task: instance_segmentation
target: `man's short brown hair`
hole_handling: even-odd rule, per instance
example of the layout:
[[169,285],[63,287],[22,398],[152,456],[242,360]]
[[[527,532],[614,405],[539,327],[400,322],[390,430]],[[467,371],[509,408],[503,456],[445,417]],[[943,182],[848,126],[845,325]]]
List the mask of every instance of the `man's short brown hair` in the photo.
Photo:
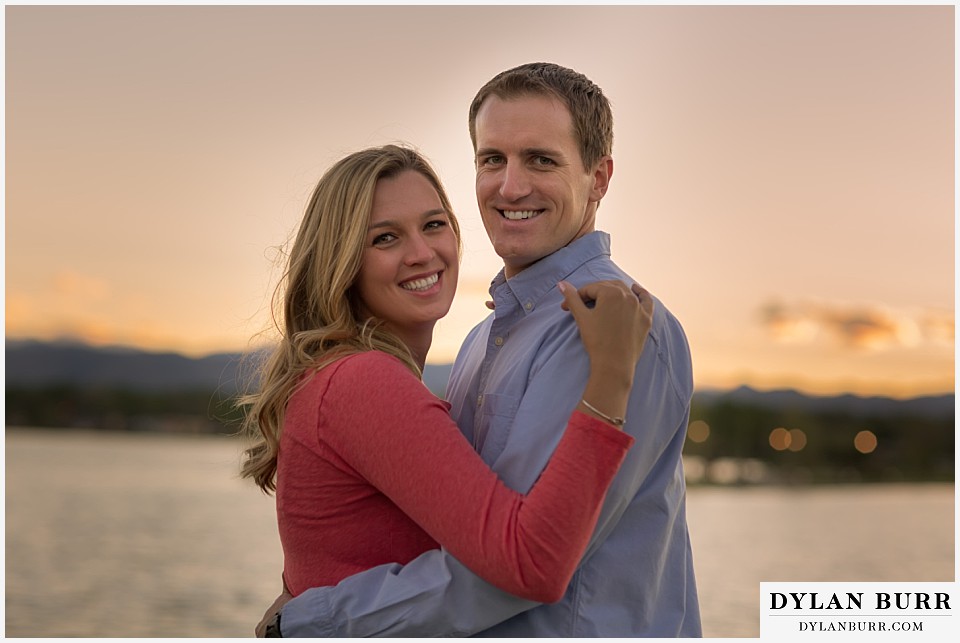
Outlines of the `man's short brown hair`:
[[590,168],[603,157],[612,154],[613,132],[613,119],[610,104],[599,87],[582,74],[556,64],[538,62],[524,64],[496,75],[479,90],[470,106],[469,115],[469,128],[471,140],[476,151],[476,117],[483,103],[489,96],[494,95],[505,100],[526,95],[543,95],[555,97],[565,105],[571,115],[576,140],[584,168]]

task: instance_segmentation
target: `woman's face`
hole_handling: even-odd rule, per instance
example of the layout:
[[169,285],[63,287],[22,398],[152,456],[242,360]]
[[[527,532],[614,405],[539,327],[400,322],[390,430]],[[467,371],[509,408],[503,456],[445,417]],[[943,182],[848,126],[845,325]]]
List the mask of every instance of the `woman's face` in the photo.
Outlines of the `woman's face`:
[[434,323],[448,312],[455,293],[458,274],[457,241],[437,192],[427,178],[418,172],[409,170],[390,178],[380,179],[375,188],[373,205],[364,246],[361,269],[355,285],[364,314],[383,320],[388,328],[402,337],[410,331],[432,330]]

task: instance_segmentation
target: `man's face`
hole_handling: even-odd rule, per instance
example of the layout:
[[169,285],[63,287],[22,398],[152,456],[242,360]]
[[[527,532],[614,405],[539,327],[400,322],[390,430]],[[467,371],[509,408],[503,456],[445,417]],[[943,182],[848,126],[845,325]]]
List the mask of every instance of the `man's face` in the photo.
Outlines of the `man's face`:
[[606,156],[591,168],[584,168],[574,136],[572,119],[566,107],[556,98],[539,95],[528,95],[506,100],[491,95],[484,102],[476,116],[476,195],[484,225],[497,254],[504,260],[506,277],[511,277],[545,256],[549,255],[594,229],[597,204],[605,193],[612,169],[612,160]]

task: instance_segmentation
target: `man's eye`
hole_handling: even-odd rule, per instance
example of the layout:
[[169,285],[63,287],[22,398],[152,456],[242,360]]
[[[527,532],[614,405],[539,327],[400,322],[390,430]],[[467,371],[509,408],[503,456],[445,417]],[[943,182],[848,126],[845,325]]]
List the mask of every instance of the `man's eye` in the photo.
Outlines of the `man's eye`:
[[504,160],[502,156],[498,155],[487,156],[483,161],[483,165],[497,165],[502,164]]
[[553,160],[548,157],[542,156],[537,156],[534,161],[536,165],[543,166],[553,165]]

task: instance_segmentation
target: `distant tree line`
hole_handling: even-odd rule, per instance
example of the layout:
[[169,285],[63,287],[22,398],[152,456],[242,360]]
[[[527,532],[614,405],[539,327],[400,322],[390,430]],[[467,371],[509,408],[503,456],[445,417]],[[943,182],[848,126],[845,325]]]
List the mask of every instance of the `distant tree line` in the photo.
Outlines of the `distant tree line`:
[[[725,463],[729,466],[760,466],[763,476],[733,481],[788,483],[902,481],[952,481],[954,477],[954,413],[844,411],[786,404],[779,407],[723,396],[695,396],[691,412],[691,427],[683,454],[707,467]],[[68,384],[38,386],[6,386],[6,426],[73,428],[131,431],[196,432],[230,434],[238,432],[241,415],[231,394],[198,387],[179,391],[155,391],[118,387],[93,387]],[[873,442],[858,451],[857,440],[859,434],[868,433]],[[776,441],[778,429],[781,436],[795,436],[789,447]]]
[[[702,458],[708,465],[721,459],[762,462],[771,474],[772,482],[831,482],[954,481],[954,414],[929,415],[920,413],[878,413],[790,408],[774,409],[751,403],[722,398],[707,402],[695,400],[691,414],[691,426],[698,420],[709,427],[709,437],[697,443],[692,437],[700,437],[692,429],[685,446],[685,455]],[[776,444],[777,438],[790,432],[797,436],[797,445]]]
[[235,433],[239,428],[240,412],[234,406],[234,398],[222,393],[212,393],[206,389],[191,389],[179,391],[153,391],[119,388],[90,388],[67,384],[35,387],[7,386],[6,391],[6,426],[102,429],[106,430]]

